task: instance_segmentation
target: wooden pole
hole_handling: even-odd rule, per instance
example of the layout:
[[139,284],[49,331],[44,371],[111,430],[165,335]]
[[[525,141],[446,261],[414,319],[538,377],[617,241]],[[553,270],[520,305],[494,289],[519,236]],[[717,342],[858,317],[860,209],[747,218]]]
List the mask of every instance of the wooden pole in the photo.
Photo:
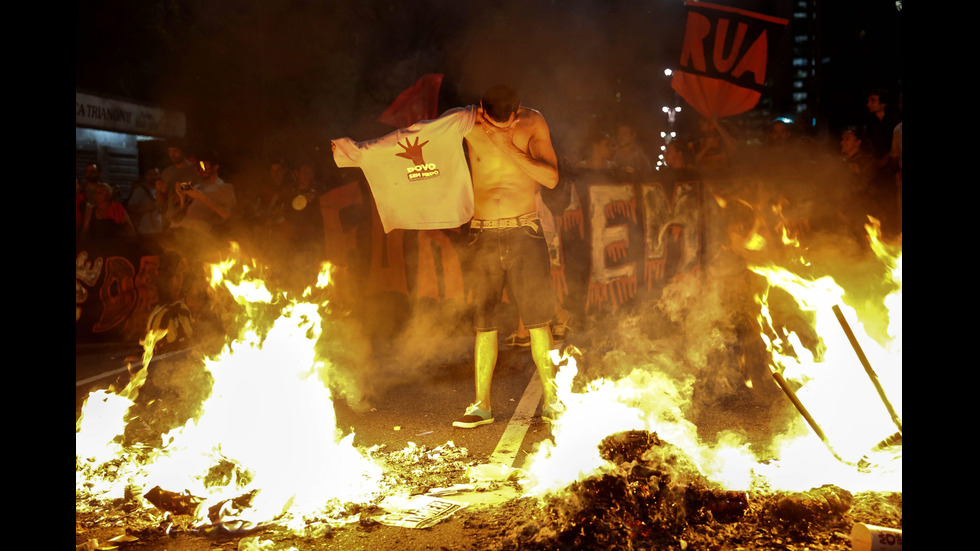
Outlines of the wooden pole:
[[845,319],[839,306],[834,304],[833,310],[847,337],[876,390],[898,429],[900,435],[902,431],[902,422],[887,397],[875,373],[850,327]]
[[849,466],[857,466],[856,464],[846,461],[838,455],[838,453],[834,450],[825,434],[805,407],[790,387],[782,375],[776,371],[772,371],[772,375],[778,385],[788,397],[815,433],[827,447],[836,459]]

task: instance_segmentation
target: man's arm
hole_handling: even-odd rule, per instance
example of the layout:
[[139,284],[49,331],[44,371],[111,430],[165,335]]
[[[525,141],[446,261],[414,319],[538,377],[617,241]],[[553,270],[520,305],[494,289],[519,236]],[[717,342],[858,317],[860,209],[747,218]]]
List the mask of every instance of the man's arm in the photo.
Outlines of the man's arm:
[[213,199],[195,187],[182,193],[187,197],[193,198],[199,200],[226,221],[231,215],[231,208],[234,202],[231,196],[221,198],[228,204],[222,204],[222,201],[217,198]]
[[[514,134],[518,121],[507,128],[500,128],[484,120],[480,125],[492,143],[511,158],[519,168],[540,184],[550,189],[555,188],[559,180],[557,157],[550,139],[550,131],[541,114],[536,114],[530,122],[532,126],[527,152],[523,151],[513,143]],[[484,116],[481,108],[480,115]]]

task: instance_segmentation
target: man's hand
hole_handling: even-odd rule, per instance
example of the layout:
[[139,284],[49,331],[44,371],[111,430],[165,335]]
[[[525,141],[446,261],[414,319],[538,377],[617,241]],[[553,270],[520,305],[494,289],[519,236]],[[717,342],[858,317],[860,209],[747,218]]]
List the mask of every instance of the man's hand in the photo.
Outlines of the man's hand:
[[206,195],[195,187],[191,187],[191,188],[185,191],[184,194],[188,198],[205,200],[207,199]]
[[180,189],[182,184],[178,183],[174,186],[174,190],[179,204],[179,208],[184,208],[188,202],[187,190]]
[[497,147],[505,151],[511,151],[517,149],[513,144],[514,135],[519,119],[515,117],[512,123],[504,128],[495,125],[481,110],[482,120],[481,125],[489,140]]

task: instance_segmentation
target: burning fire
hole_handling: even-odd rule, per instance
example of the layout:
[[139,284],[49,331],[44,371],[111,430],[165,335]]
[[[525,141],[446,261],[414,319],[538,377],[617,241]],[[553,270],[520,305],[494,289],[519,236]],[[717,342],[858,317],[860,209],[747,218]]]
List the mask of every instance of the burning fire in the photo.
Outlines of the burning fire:
[[[624,377],[589,380],[580,391],[574,388],[580,354],[574,347],[552,355],[559,368],[555,383],[565,411],[552,425],[553,441],[546,441],[525,461],[523,485],[530,495],[546,496],[614,466],[600,456],[599,443],[612,434],[636,430],[653,432],[673,446],[671,465],[727,490],[777,489],[799,491],[830,483],[852,491],[877,490],[901,491],[902,453],[886,443],[901,439],[902,392],[901,361],[901,245],[884,243],[874,219],[867,227],[873,252],[885,271],[887,332],[869,332],[853,305],[867,299],[851,295],[831,277],[809,278],[798,274],[811,268],[797,255],[794,270],[772,264],[750,263],[749,269],[764,278],[768,289],[758,298],[760,335],[770,353],[772,374],[802,412],[790,430],[774,437],[764,457],[740,433],[725,432],[713,442],[702,441],[696,425],[685,417],[684,406],[692,401],[696,377],[676,375],[647,358]],[[329,300],[317,300],[330,285],[328,266],[299,299],[268,289],[255,267],[231,259],[212,267],[212,287],[232,297],[245,310],[244,327],[218,354],[203,361],[214,382],[198,416],[164,435],[159,450],[136,450],[120,444],[130,410],[147,375],[144,368],[119,392],[96,391],[86,401],[76,428],[76,493],[103,497],[146,496],[151,489],[174,489],[193,499],[195,520],[201,525],[227,522],[270,523],[300,529],[307,518],[337,511],[345,503],[374,501],[381,487],[382,468],[338,430],[330,390],[322,381],[332,366],[315,351],[321,332],[321,312],[329,311]],[[776,289],[791,297],[807,327],[783,323],[773,312],[769,299]],[[745,241],[753,259],[771,243],[800,248],[800,240],[783,226],[781,239],[763,239],[754,228]],[[155,341],[164,335],[147,335],[143,365],[149,365]]]
[[728,489],[748,489],[752,481],[751,467],[758,463],[749,452],[747,444],[726,436],[718,445],[709,446],[701,442],[695,425],[684,417],[681,406],[690,402],[694,378],[678,381],[654,368],[637,367],[627,376],[619,380],[601,379],[589,382],[582,392],[572,390],[572,381],[578,372],[574,354],[567,352],[560,357],[556,354],[554,360],[561,366],[556,380],[559,399],[566,405],[566,410],[552,427],[554,441],[545,441],[525,465],[528,474],[525,487],[532,494],[541,496],[562,490],[571,484],[615,466],[600,458],[599,444],[606,437],[619,432],[638,430],[650,431],[684,451],[687,456],[681,460]]
[[[780,288],[792,297],[804,315],[814,321],[808,332],[819,336],[819,342],[806,344],[797,332],[775,324],[768,308],[768,292],[758,298],[760,333],[771,355],[771,370],[795,388],[795,395],[814,423],[810,427],[801,415],[789,432],[773,438],[774,456],[758,457],[741,435],[726,433],[713,445],[700,441],[696,426],[685,418],[680,406],[691,402],[693,377],[678,379],[656,365],[638,365],[621,380],[591,380],[581,392],[571,390],[577,371],[574,354],[556,357],[558,395],[567,409],[553,427],[554,442],[545,441],[527,461],[527,490],[542,497],[612,466],[598,456],[598,444],[607,436],[621,431],[647,430],[683,450],[683,461],[698,474],[728,490],[760,489],[802,491],[829,483],[854,491],[901,491],[902,455],[885,444],[901,442],[901,246],[882,243],[878,224],[873,219],[867,228],[874,253],[888,273],[881,285],[890,290],[884,301],[888,318],[886,338],[871,338],[847,299],[860,302],[865,297],[852,297],[829,276],[812,280],[773,264],[748,266],[755,273],[765,277],[769,289]],[[744,242],[752,257],[766,245],[756,225]],[[864,367],[844,331],[846,322],[871,368]],[[783,226],[781,244],[799,248],[800,241]],[[842,313],[844,322],[835,317],[835,310]],[[796,258],[802,269],[807,261]]]
[[[796,301],[800,310],[812,316],[814,333],[819,336],[820,342],[807,348],[796,331],[785,329],[781,331],[770,316],[764,296],[760,298],[762,335],[772,356],[771,370],[797,388],[795,395],[813,420],[809,428],[800,420],[802,437],[786,441],[783,447],[783,457],[797,456],[801,459],[832,456],[838,461],[827,465],[839,468],[834,483],[860,489],[901,490],[901,455],[888,454],[874,458],[879,462],[871,472],[849,468],[868,460],[868,454],[889,438],[901,438],[902,394],[901,299],[901,246],[882,243],[879,223],[872,218],[866,227],[873,252],[887,271],[881,285],[889,291],[883,301],[887,317],[887,334],[872,338],[850,303],[860,303],[865,297],[852,297],[829,276],[808,280],[786,269],[774,266],[750,266],[754,272],[765,277],[769,285],[787,291]],[[771,477],[800,476],[804,474],[773,471]],[[825,435],[818,439],[817,428]],[[855,339],[853,343],[848,337],[849,331]]]
[[[76,428],[76,492],[120,497],[127,488],[142,496],[154,488],[182,491],[196,500],[196,521],[205,524],[235,520],[258,524],[274,521],[284,526],[346,502],[366,502],[379,485],[382,469],[352,445],[353,433],[344,436],[337,428],[331,393],[320,377],[331,365],[317,355],[315,345],[321,333],[321,312],[329,307],[328,301],[312,301],[329,284],[329,267],[325,266],[315,289],[308,288],[299,300],[269,291],[251,267],[233,260],[214,266],[212,286],[225,289],[250,315],[238,337],[227,344],[217,356],[205,359],[205,367],[213,379],[212,389],[198,417],[163,435],[164,446],[141,457],[119,444],[127,422],[126,414],[146,376],[145,367],[121,393],[95,392],[87,400]],[[262,330],[254,320],[259,312],[274,313],[271,326]],[[153,350],[153,337],[144,341],[146,366]]]

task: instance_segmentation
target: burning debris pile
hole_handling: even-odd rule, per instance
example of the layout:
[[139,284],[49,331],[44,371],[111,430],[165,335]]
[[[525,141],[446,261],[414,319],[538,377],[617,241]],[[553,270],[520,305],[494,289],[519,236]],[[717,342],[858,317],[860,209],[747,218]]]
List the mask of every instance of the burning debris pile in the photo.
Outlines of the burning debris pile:
[[[476,464],[466,449],[449,442],[441,446],[433,447],[410,443],[402,450],[386,451],[383,446],[374,446],[365,453],[385,470],[375,489],[375,498],[337,503],[332,509],[325,507],[316,515],[307,516],[301,524],[294,524],[293,529],[286,529],[277,522],[252,522],[238,518],[248,511],[259,491],[254,489],[236,497],[214,502],[187,491],[174,491],[157,486],[146,490],[134,485],[127,486],[122,497],[112,499],[76,491],[77,531],[84,532],[108,525],[124,526],[131,541],[148,541],[163,535],[188,534],[207,536],[243,536],[257,533],[283,541],[320,537],[341,526],[352,525],[362,530],[373,530],[382,526],[379,520],[387,512],[379,505],[384,497],[397,496],[439,495],[441,491],[466,485],[458,484],[467,479],[467,470]],[[212,466],[206,475],[206,486],[226,486],[234,479],[249,476],[232,461],[224,461]],[[102,464],[100,475],[103,480],[117,480],[126,470],[123,465],[126,460],[139,461],[140,448],[131,448],[133,455]]]
[[500,551],[572,549],[579,550],[696,549],[805,549],[851,550],[851,525],[856,522],[901,528],[901,493],[865,492],[857,495],[836,486],[828,485],[802,492],[752,490],[747,492],[726,490],[698,475],[684,459],[684,454],[652,433],[644,431],[628,431],[607,437],[600,446],[602,457],[617,467],[568,486],[565,490],[549,495],[531,515],[512,522],[506,527],[506,534],[494,548]]
[[[379,446],[365,450],[353,446],[353,434],[338,430],[331,389],[339,385],[335,366],[322,354],[320,337],[330,315],[330,302],[325,299],[330,270],[325,270],[316,286],[299,297],[269,291],[250,264],[232,260],[214,267],[211,284],[217,292],[227,292],[245,313],[230,326],[237,328],[222,350],[153,364],[153,374],[146,367],[135,371],[121,389],[93,392],[86,400],[76,424],[76,521],[79,538],[112,526],[125,527],[128,536],[144,541],[174,534],[241,537],[259,531],[300,537],[325,534],[342,525],[376,526],[384,511],[377,505],[391,496],[416,496],[455,486],[474,464],[467,450],[450,442],[434,448],[412,444],[394,452]],[[146,336],[143,366],[151,364],[157,333]]]
[[[767,382],[768,421],[761,431],[738,425],[738,409],[724,409],[720,398],[734,394],[735,385],[698,386],[699,379],[721,376],[716,352],[729,346],[731,339],[712,337],[725,318],[704,307],[705,287],[690,279],[668,288],[678,310],[665,312],[682,331],[644,331],[643,321],[630,328],[623,319],[603,365],[587,364],[586,376],[573,385],[574,362],[559,371],[557,393],[569,409],[553,428],[555,441],[528,459],[530,493],[543,499],[544,507],[525,522],[510,522],[502,549],[851,549],[851,528],[861,523],[896,530],[900,542],[902,469],[901,243],[884,243],[875,219],[866,225],[871,250],[857,262],[840,256],[837,244],[800,242],[783,233],[783,239],[769,240],[771,251],[757,245],[754,233],[738,237],[743,268],[750,274],[757,315],[750,332],[739,335],[739,344],[758,342],[756,371],[728,371],[743,376],[744,392],[758,396]],[[728,414],[718,433],[703,429],[701,421]],[[845,264],[846,290],[834,279]],[[679,346],[671,340],[678,333],[687,340]]]
[[[322,314],[329,311],[329,300],[323,299],[329,278],[327,269],[302,298],[269,292],[250,264],[232,260],[214,267],[211,286],[241,305],[244,321],[218,354],[185,362],[174,369],[200,371],[201,376],[182,383],[201,382],[198,397],[204,401],[174,416],[165,411],[181,402],[158,392],[151,401],[139,396],[148,378],[147,368],[140,369],[120,392],[97,391],[87,399],[76,425],[76,511],[83,511],[102,502],[120,506],[124,512],[151,510],[150,517],[167,525],[174,516],[194,529],[236,533],[272,523],[300,528],[315,520],[343,518],[347,503],[368,502],[376,496],[382,469],[352,445],[353,434],[343,434],[337,427],[329,383],[329,362],[318,355],[316,345],[322,332]],[[150,365],[157,334],[146,337],[143,365]]]

